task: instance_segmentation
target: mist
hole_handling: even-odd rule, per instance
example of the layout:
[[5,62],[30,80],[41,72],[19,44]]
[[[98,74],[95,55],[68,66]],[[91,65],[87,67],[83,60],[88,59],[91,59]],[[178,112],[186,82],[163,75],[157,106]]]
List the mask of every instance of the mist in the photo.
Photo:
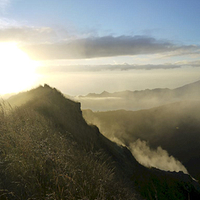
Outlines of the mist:
[[80,96],[76,97],[76,100],[81,102],[82,109],[90,109],[94,111],[100,111],[117,110],[121,109],[130,110],[134,110],[146,109],[156,107],[162,105],[185,100],[200,100],[200,94],[199,90],[200,84],[200,80],[191,84],[181,87],[173,89],[166,88],[162,88],[148,89],[138,91],[138,90],[133,91],[127,90],[118,92],[110,93],[105,91],[99,94],[91,93],[85,96]]
[[[181,171],[186,174],[189,174],[185,166],[178,160],[171,155],[169,155],[169,153],[160,146],[155,149],[152,149],[146,141],[139,139],[138,139],[134,142],[129,144],[128,147],[132,154],[139,163],[144,166],[150,168],[156,168],[161,170],[173,172],[177,172]],[[111,140],[119,145],[126,146],[121,140],[114,136],[110,138]]]
[[173,171],[177,172],[181,171],[185,173],[185,174],[189,174],[188,173],[187,169],[183,166],[183,164],[172,156],[171,157],[167,151],[162,149],[162,147],[157,147],[157,149],[151,149],[146,141],[143,141],[139,139],[135,142],[130,144],[129,148],[131,151],[133,155],[139,163],[147,167],[152,167],[160,169],[166,171]]
[[[114,142],[118,144],[123,146],[127,146],[130,150],[132,154],[138,162],[144,166],[149,168],[153,167],[162,170],[166,171],[177,172],[181,171],[185,173],[185,174],[189,174],[185,166],[178,160],[173,156],[169,155],[168,151],[159,146],[155,148],[150,147],[149,143],[144,140],[140,139],[145,137],[147,138],[151,137],[151,133],[147,134],[145,131],[145,123],[139,120],[142,126],[144,126],[143,132],[141,129],[139,135],[137,132],[137,128],[132,128],[133,134],[129,133],[131,121],[133,123],[134,120],[127,121],[126,116],[121,113],[124,111],[117,111],[112,113],[115,117],[116,123],[112,123],[108,118],[112,118],[113,117],[107,113],[109,112],[98,112],[94,115],[92,115],[92,111],[84,111],[83,114],[87,122],[91,122],[91,118],[89,121],[89,115],[92,119],[92,123],[98,126],[101,132],[107,137]],[[120,118],[118,118],[119,114],[121,114],[125,117],[124,118],[126,125],[119,122]],[[97,113],[100,115],[98,117]],[[106,113],[108,114],[106,117]],[[105,121],[101,120],[104,119]],[[162,133],[159,134],[162,135]]]
[[[123,144],[130,148],[135,158],[143,165],[149,167],[153,167],[169,171],[183,171],[184,173],[188,173],[196,179],[200,181],[200,159],[199,155],[200,149],[200,110],[199,91],[199,86],[200,82],[196,82],[196,83],[181,87],[173,91],[178,102],[170,103],[157,107],[135,111],[121,110],[99,112],[94,112],[91,110],[83,110],[83,115],[87,122],[95,125],[99,128],[101,133],[111,140],[119,144]],[[194,97],[197,100],[183,100],[187,97],[190,98]]]

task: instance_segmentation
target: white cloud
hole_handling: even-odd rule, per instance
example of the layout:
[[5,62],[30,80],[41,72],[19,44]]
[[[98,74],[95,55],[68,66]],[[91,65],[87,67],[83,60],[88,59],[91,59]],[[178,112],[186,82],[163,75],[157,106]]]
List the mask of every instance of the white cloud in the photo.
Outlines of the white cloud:
[[17,21],[5,18],[0,18],[0,29],[4,29],[7,28],[20,26],[19,22],[17,22]]

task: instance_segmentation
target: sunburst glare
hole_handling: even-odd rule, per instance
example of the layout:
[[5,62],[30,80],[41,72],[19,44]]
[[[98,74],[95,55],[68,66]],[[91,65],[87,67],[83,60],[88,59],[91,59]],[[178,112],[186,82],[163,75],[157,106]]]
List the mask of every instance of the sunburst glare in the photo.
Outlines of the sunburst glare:
[[31,60],[26,53],[21,50],[20,49],[17,45],[16,43],[0,43],[0,94],[13,93],[19,92],[23,90],[27,89],[34,85],[35,82],[37,78],[37,74],[35,72],[36,67],[38,66],[38,62]]

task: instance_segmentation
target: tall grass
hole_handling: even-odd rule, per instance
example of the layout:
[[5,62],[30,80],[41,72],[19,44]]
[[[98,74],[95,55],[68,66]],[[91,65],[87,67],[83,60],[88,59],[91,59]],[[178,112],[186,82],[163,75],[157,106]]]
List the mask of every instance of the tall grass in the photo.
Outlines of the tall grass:
[[58,199],[92,199],[134,199],[134,195],[117,180],[113,166],[106,161],[107,157],[101,152],[89,152],[78,148],[78,144],[71,138],[56,128],[55,124],[32,109],[24,107],[13,109],[4,103],[0,104],[0,199],[45,199],[49,200]]

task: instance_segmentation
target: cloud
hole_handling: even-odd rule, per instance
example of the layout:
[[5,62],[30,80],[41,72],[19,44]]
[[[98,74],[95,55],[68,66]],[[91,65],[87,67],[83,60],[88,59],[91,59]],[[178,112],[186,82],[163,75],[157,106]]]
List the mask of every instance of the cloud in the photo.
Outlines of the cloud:
[[99,66],[99,69],[103,70],[107,69],[105,70],[119,70],[123,71],[134,70],[139,70],[144,69],[144,70],[161,69],[171,69],[180,68],[181,66],[182,65],[172,64],[173,63],[162,64],[152,65],[154,64],[138,65],[130,64],[124,63],[126,64],[116,65],[111,65],[103,66]]
[[15,27],[19,26],[19,23],[17,21],[5,18],[0,18],[0,29],[8,28],[11,27]]
[[90,58],[107,57],[128,55],[151,54],[173,51],[178,48],[173,44],[169,42],[161,40],[157,40],[151,37],[139,36],[121,36],[117,37],[109,36],[103,37],[94,37],[78,39],[60,43],[48,44],[31,45],[22,47],[24,51],[25,51],[34,59],[44,60],[61,59],[73,59]]
[[160,147],[159,147],[155,150],[150,149],[146,141],[141,141],[139,138],[138,140],[130,145],[130,149],[133,155],[139,163],[147,167],[152,167],[160,169],[166,171],[173,171],[177,172],[181,171],[185,173],[185,174],[189,174],[188,173],[187,169],[183,166],[181,162],[177,160],[172,156],[169,156],[168,152]]
[[3,42],[9,42],[28,43],[39,43],[47,41],[47,42],[54,37],[55,38],[56,38],[56,34],[51,28],[47,27],[37,27],[19,26],[18,24],[14,25],[14,22],[11,22],[12,24],[12,26],[10,26],[9,21],[3,20],[1,20],[0,23],[1,26],[0,31],[0,41]]
[[21,48],[25,51],[34,59],[41,60],[64,59],[75,59],[96,58],[103,57],[122,56],[126,56],[148,54],[159,54],[163,53],[170,54],[170,56],[189,53],[199,53],[199,47],[191,45],[187,46],[178,46],[174,44],[167,41],[160,40],[156,40],[155,38],[143,36],[121,36],[117,37],[109,36],[104,37],[94,37],[71,40],[68,40],[68,42],[63,42],[50,44],[43,44],[24,46]]
[[[126,36],[124,35],[116,37],[112,36],[79,38],[76,36],[70,35],[66,29],[66,31],[60,30],[55,30],[49,27],[40,27],[28,26],[20,23],[13,20],[9,20],[5,18],[0,18],[0,42],[11,42],[9,41],[20,43],[20,48],[27,53],[28,53],[31,58],[35,60],[47,60],[70,59],[81,59],[123,56],[143,55],[147,54],[151,55],[156,54],[166,57],[176,56],[183,55],[200,55],[200,50],[199,46],[192,45],[184,46],[177,45],[165,40],[156,40],[155,38],[146,36]],[[154,67],[152,66],[144,66],[145,69]],[[136,66],[131,66],[132,69]],[[159,66],[155,66],[156,68]]]
[[164,70],[171,69],[175,69],[183,67],[200,67],[200,60],[195,60],[197,61],[181,61],[174,63],[154,64],[146,64],[142,65],[136,64],[130,64],[126,63],[122,64],[114,64],[94,65],[90,65],[92,64],[86,65],[61,65],[41,66],[38,68],[37,69],[37,73],[46,74],[46,73],[63,72],[90,72],[109,71],[121,71],[140,70],[147,70],[166,69]]
[[149,64],[145,65],[138,65],[130,64],[124,63],[126,64],[104,65],[76,65],[58,66],[47,66],[41,67],[37,69],[37,72],[43,74],[47,73],[62,72],[87,72],[85,71],[89,72],[108,71],[120,71],[139,70],[143,70],[162,69],[170,69],[181,68],[182,65],[180,64],[170,64],[172,63],[165,64],[153,65]]
[[195,55],[199,57],[200,53],[200,47],[196,45],[190,45],[186,46],[182,46],[176,47],[178,48],[174,51],[165,52],[165,54],[161,56],[164,57],[180,56],[190,55],[191,56],[195,56]]
[[189,62],[185,62],[184,65],[185,66],[199,67],[200,67],[200,60],[196,60],[196,61]]

